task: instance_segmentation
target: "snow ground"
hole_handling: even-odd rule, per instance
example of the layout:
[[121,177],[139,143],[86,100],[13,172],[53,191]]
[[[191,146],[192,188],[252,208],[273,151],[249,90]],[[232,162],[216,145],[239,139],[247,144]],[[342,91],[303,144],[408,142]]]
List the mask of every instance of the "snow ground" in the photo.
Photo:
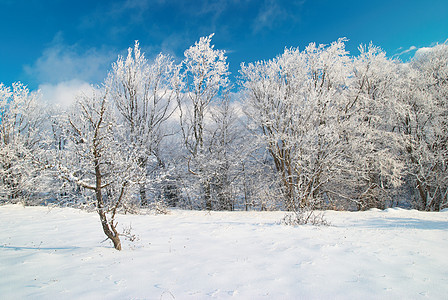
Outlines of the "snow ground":
[[448,299],[448,211],[433,213],[394,209],[359,212],[326,212],[326,219],[333,225],[328,227],[303,226],[291,227],[278,224],[284,213],[280,212],[210,212],[173,210],[170,215],[121,215],[117,218],[121,225],[131,226],[140,239],[134,242],[124,242],[122,252],[114,250],[108,242],[101,243],[104,239],[97,214],[68,208],[24,207],[17,205],[0,206],[0,299],[207,299],[211,298],[260,299]]

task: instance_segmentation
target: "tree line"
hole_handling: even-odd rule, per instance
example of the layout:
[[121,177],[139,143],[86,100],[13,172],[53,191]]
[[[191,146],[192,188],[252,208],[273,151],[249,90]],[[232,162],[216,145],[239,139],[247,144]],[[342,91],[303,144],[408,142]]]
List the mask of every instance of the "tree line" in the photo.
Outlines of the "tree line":
[[346,39],[340,39],[328,45],[309,44],[305,49],[290,48],[271,60],[242,64],[236,84],[232,85],[224,51],[214,49],[212,35],[202,38],[185,51],[183,60],[178,64],[170,55],[161,54],[148,61],[137,41],[126,57],[119,56],[103,83],[78,96],[76,103],[66,111],[44,105],[38,92],[30,92],[24,84],[0,85],[0,203],[22,202],[29,204],[50,203],[97,209],[107,237],[119,244],[115,220],[117,211],[134,211],[139,207],[172,207],[214,210],[259,210],[282,209],[290,211],[325,209],[360,210],[401,206],[434,212],[448,207],[448,120],[448,45],[442,44],[420,51],[409,63],[390,58],[377,45],[361,45],[357,56],[350,56],[345,47]]

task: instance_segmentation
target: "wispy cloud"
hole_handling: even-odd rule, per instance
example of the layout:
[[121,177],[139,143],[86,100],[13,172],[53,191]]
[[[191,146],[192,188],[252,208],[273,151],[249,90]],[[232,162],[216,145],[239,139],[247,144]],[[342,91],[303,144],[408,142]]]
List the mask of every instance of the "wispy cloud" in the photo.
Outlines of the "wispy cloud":
[[396,50],[400,51],[400,50],[402,51],[394,55],[397,56],[398,56],[398,57],[405,54],[409,53],[413,51],[416,51],[418,48],[415,46],[414,45],[410,46],[408,49],[404,50],[401,50],[404,48],[400,47],[400,48]]
[[[416,58],[420,56],[424,55],[433,50],[435,46],[439,45],[439,42],[432,42],[429,46],[425,46],[419,47],[413,45],[408,48],[404,50],[403,51],[403,47],[401,47],[397,49],[397,53],[392,56],[394,57],[409,58],[409,59],[413,57]],[[446,41],[441,44],[447,44],[448,42],[448,38]]]
[[275,22],[279,19],[284,19],[287,15],[285,9],[278,4],[275,0],[266,0],[263,5],[254,21],[253,26],[254,31],[257,32],[262,30],[266,28],[271,28]]
[[103,80],[106,76],[112,62],[116,57],[117,54],[103,49],[89,48],[91,49],[81,49],[76,45],[68,45],[64,43],[61,37],[57,36],[51,45],[43,51],[41,56],[31,65],[24,66],[24,69],[27,75],[39,84],[55,84],[63,81],[78,80],[95,83]]

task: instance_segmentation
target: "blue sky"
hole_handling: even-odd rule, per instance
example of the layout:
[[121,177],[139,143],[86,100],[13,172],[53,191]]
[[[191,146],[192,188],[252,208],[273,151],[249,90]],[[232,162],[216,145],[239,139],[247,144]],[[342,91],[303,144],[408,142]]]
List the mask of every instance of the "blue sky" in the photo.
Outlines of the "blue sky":
[[[240,63],[272,58],[281,53],[285,47],[303,47],[312,42],[327,44],[341,37],[348,37],[347,50],[356,55],[358,44],[371,42],[382,47],[390,57],[406,51],[445,42],[448,37],[448,0],[406,1],[352,1],[306,0],[299,1],[267,0],[231,0],[185,1],[163,0],[125,0],[121,1],[87,0],[68,1],[64,0],[0,0],[0,82],[10,84],[15,81],[22,81],[32,89],[40,87],[54,88],[63,83],[71,83],[73,87],[86,83],[97,83],[104,79],[112,62],[137,40],[149,58],[160,52],[171,54],[180,60],[185,50],[202,36],[215,33],[213,40],[216,48],[226,50],[232,76],[237,75]],[[401,56],[405,59],[414,53],[410,51]]]

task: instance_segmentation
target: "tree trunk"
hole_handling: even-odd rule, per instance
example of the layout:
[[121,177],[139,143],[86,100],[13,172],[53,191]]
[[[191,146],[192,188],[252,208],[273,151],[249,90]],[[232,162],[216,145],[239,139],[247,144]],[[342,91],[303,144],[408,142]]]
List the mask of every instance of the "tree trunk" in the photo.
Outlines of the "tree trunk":
[[204,197],[206,208],[206,210],[212,210],[212,206],[211,191],[210,183],[207,182],[203,184],[204,192]]
[[109,224],[107,221],[107,217],[104,211],[99,209],[98,214],[99,214],[103,230],[103,231],[108,238],[112,241],[115,249],[120,251],[122,249],[121,245],[121,241],[119,237],[119,235],[113,223]]
[[[119,234],[116,229],[114,223],[113,225],[113,220],[109,223],[107,220],[106,212],[104,210],[104,205],[102,195],[102,176],[98,159],[94,160],[95,166],[95,176],[96,180],[95,193],[97,202],[98,214],[99,214],[104,234],[113,242],[115,250],[121,250],[121,240],[120,242]],[[94,156],[96,153],[94,150]]]
[[146,193],[146,185],[147,171],[146,173],[147,165],[147,158],[143,157],[141,157],[138,159],[138,163],[140,167],[144,170],[144,175],[145,181],[139,185],[139,189],[141,204],[141,206],[147,206],[149,205]]
[[139,185],[141,186],[140,187],[139,191],[140,195],[141,205],[142,206],[146,207],[149,204],[146,196],[146,188],[144,183]]

